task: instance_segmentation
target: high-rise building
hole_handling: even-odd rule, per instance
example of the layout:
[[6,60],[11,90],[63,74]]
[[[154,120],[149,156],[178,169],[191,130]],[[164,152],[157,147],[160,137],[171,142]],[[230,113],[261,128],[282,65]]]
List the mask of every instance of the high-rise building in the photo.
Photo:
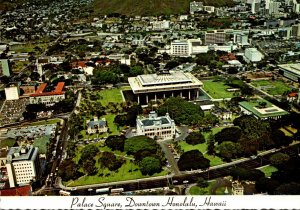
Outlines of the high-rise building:
[[188,47],[189,47],[187,41],[185,40],[176,40],[171,43],[171,55],[178,56],[188,56],[188,50],[189,52]]
[[9,86],[5,88],[5,92],[6,100],[18,100],[20,95],[20,89],[18,85],[16,84],[13,84],[9,85]]
[[29,146],[22,146],[20,147],[11,147],[8,153],[7,158],[6,166],[9,179],[9,183],[10,187],[14,187],[18,185],[26,185],[32,182],[39,180],[41,176],[41,167],[39,157],[38,149],[37,147]]
[[274,14],[278,14],[279,13],[279,9],[281,4],[280,2],[272,1],[270,1],[269,4],[269,13],[270,15]]
[[224,44],[226,40],[226,35],[224,30],[216,30],[212,31],[209,31],[205,32],[205,43],[206,45],[217,44]]
[[0,76],[4,75],[9,77],[11,74],[11,68],[10,63],[8,59],[0,59]]
[[300,24],[294,24],[296,25],[292,25],[292,36],[296,38],[300,37]]

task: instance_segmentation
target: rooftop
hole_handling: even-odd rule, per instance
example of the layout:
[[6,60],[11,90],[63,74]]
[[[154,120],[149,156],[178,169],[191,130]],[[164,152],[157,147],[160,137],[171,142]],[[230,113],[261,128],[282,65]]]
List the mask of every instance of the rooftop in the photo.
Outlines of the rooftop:
[[137,76],[143,86],[153,85],[160,84],[179,83],[181,83],[192,82],[190,78],[189,78],[182,72],[172,72],[168,73],[158,74],[153,74],[141,75]]
[[35,158],[38,152],[38,148],[34,148],[33,146],[29,146],[27,147],[11,147],[8,153],[7,157],[8,161],[17,161],[26,160],[30,160]]
[[[254,100],[239,102],[239,105],[251,112],[258,117],[261,118],[275,117],[289,114],[288,112],[282,109],[263,99],[258,99],[260,100]],[[260,105],[263,101],[265,104],[265,106]]]
[[144,91],[151,92],[151,90],[155,91],[155,92],[168,89],[168,88],[173,90],[180,89],[188,89],[199,88],[202,86],[202,82],[201,82],[195,77],[190,73],[187,73],[179,71],[170,71],[169,73],[157,74],[140,75],[136,77],[132,77],[128,78],[128,80],[132,89],[135,94],[137,90],[138,91]]
[[148,118],[139,119],[137,120],[140,125],[143,126],[148,127],[148,126],[165,125],[169,125],[175,122],[170,118],[168,113],[164,116],[158,117],[157,113],[155,111],[151,111]]
[[62,90],[63,90],[64,86],[65,83],[63,82],[59,82],[56,87],[54,91],[50,92],[44,92],[45,88],[46,90],[47,84],[48,83],[44,83],[40,85],[35,93],[30,95],[31,96],[35,97],[36,96],[41,96],[56,95],[60,95],[64,93]]
[[300,63],[296,63],[294,64],[286,64],[278,65],[278,67],[279,67],[286,70],[296,74],[300,74]]

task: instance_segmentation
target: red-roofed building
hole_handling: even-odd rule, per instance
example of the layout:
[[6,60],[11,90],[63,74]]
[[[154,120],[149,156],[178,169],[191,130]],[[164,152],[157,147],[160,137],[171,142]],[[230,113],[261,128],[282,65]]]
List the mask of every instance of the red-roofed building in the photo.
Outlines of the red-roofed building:
[[47,85],[48,84],[44,83],[40,85],[35,93],[30,95],[30,104],[37,104],[41,103],[45,104],[49,106],[54,104],[60,101],[65,99],[65,93],[63,90],[64,86],[64,82],[59,82],[56,87],[54,91],[48,92],[44,92],[45,89]]
[[24,186],[12,188],[0,190],[0,196],[31,196],[32,194],[31,186],[29,185],[25,185],[27,186]]
[[298,93],[296,92],[291,92],[293,93],[289,93],[287,96],[287,100],[290,102],[292,102],[298,99]]

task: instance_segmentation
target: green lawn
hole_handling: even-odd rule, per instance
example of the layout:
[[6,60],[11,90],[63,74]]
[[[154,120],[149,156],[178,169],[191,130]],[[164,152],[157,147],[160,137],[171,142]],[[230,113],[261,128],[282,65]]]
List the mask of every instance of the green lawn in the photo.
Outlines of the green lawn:
[[59,122],[61,122],[61,120],[59,119],[49,119],[51,120],[46,120],[42,121],[34,122],[29,125],[33,126],[42,125],[51,124],[55,124]]
[[193,195],[211,195],[211,189],[214,185],[216,182],[217,181],[212,181],[211,183],[210,181],[208,187],[204,188],[201,188],[197,186],[192,186],[189,191],[190,194]]
[[6,146],[11,147],[15,144],[16,140],[14,139],[1,139],[0,142],[0,148],[6,147],[8,147]]
[[204,80],[203,83],[203,88],[212,98],[217,99],[228,98],[232,98],[234,94],[233,92],[229,92],[228,93],[227,88],[231,88],[231,87],[224,84],[225,83],[221,81],[219,82],[215,82],[211,80]]
[[44,154],[47,152],[47,143],[48,143],[50,139],[48,136],[44,136],[39,138],[38,138],[34,140],[33,146],[38,147],[39,149],[39,153]]
[[120,103],[124,100],[122,99],[121,90],[123,89],[118,88],[115,88],[111,89],[106,89],[99,92],[98,94],[100,98],[98,101],[100,101],[103,106],[108,106],[106,105],[110,102],[115,103]]
[[185,153],[186,152],[192,150],[198,150],[202,153],[204,153],[207,149],[207,144],[205,143],[195,145],[191,145],[187,143],[185,142],[187,141],[180,141],[179,144]]
[[[68,186],[76,186],[94,184],[111,182],[128,180],[132,180],[156,176],[162,176],[167,175],[168,171],[163,171],[159,173],[157,173],[152,176],[146,176],[142,175],[140,171],[138,166],[126,159],[126,163],[122,165],[123,166],[117,170],[119,171],[113,172],[115,171],[110,171],[107,169],[99,169],[98,173],[96,175],[92,176],[83,176],[78,179],[74,181],[70,181],[66,183],[64,183]],[[104,174],[101,177],[100,174]]]
[[[192,150],[198,150],[202,153],[203,153],[205,158],[209,159],[210,161],[210,166],[214,166],[219,165],[224,163],[222,159],[221,158],[217,156],[213,156],[206,154],[204,154],[207,151],[207,144],[206,142],[201,144],[193,145],[189,145],[191,144],[186,143],[186,141],[180,141],[179,144],[185,153],[186,152]],[[214,127],[211,132],[214,134],[215,134],[223,129],[225,127]],[[203,134],[206,140],[207,140],[208,136],[209,136],[210,132],[204,132]]]
[[268,166],[266,166],[259,169],[261,172],[262,170],[263,174],[264,172],[266,177],[270,177],[274,171],[275,172],[279,170],[275,167],[270,165]]
[[[291,91],[292,90],[285,82],[281,81],[261,80],[259,81],[252,81],[251,84],[256,87],[258,87],[262,86],[262,90],[266,92],[271,95],[281,95],[285,92],[287,91]],[[269,86],[269,88],[264,89],[263,86]]]

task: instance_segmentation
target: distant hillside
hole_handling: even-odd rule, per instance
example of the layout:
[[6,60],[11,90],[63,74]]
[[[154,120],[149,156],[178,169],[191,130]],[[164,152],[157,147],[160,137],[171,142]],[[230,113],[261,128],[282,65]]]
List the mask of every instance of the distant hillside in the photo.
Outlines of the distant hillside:
[[[92,8],[95,14],[101,14],[118,13],[126,15],[140,15],[144,16],[149,15],[174,14],[184,14],[188,13],[189,9],[189,2],[194,1],[195,0],[95,0],[92,4]],[[233,0],[201,0],[206,5],[219,7],[224,6],[230,6],[234,5]]]

